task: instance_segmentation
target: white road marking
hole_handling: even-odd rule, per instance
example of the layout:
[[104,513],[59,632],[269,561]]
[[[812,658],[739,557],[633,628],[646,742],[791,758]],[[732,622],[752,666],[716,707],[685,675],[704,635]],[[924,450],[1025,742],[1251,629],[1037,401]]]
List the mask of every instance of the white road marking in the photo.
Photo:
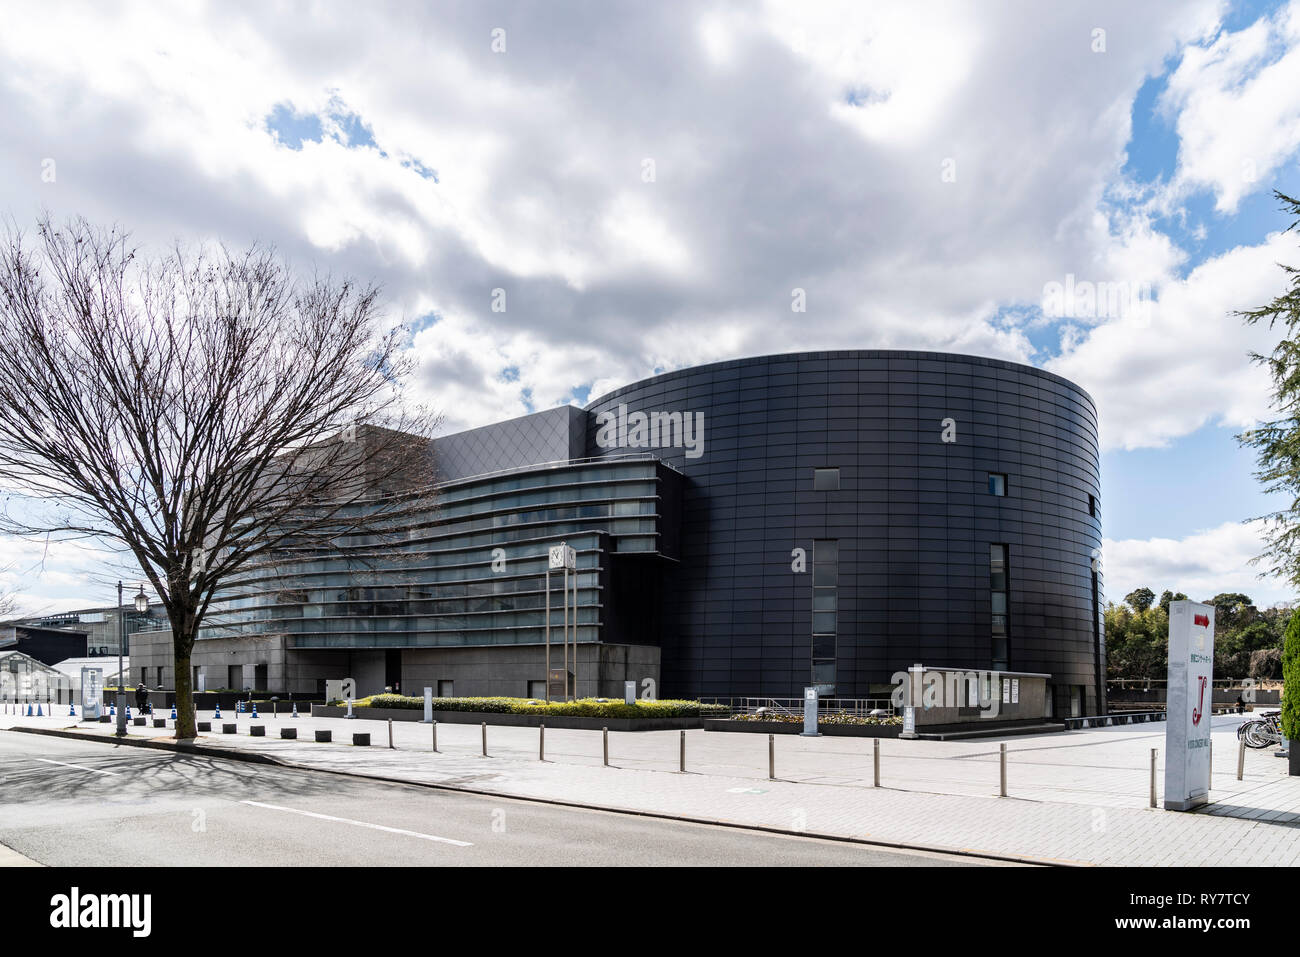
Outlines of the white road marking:
[[115,776],[117,772],[106,771],[74,764],[67,763],[43,758],[37,758],[37,760],[42,762],[104,775]]
[[251,806],[297,814],[317,819],[342,823],[373,829],[461,847],[471,847],[473,843],[418,832],[339,817],[248,800],[239,802]]

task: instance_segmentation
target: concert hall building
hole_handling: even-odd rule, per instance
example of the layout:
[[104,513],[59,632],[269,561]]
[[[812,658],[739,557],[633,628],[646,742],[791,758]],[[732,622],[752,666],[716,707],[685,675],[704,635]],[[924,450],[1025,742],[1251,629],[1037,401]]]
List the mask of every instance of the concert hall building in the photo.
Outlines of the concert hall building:
[[[319,695],[327,678],[355,677],[362,695],[394,686],[413,694],[542,696],[545,688],[545,586],[549,549],[563,541],[576,550],[577,664],[570,666],[581,695],[623,696],[623,681],[652,682],[656,697],[799,697],[809,685],[834,698],[884,698],[894,674],[913,666],[1050,674],[1048,710],[1058,716],[1104,712],[1099,452],[1096,407],[1084,390],[1053,373],[1000,360],[938,353],[871,350],[763,356],[678,370],[627,385],[582,407],[561,407],[435,439],[430,443],[439,477],[436,510],[410,526],[405,541],[413,557],[393,552],[391,578],[381,569],[358,575],[345,555],[302,569],[300,589],[232,595],[194,649],[193,664],[206,685]],[[171,687],[170,635],[146,632],[132,636],[132,676]],[[551,667],[560,669],[561,573],[551,573]]]

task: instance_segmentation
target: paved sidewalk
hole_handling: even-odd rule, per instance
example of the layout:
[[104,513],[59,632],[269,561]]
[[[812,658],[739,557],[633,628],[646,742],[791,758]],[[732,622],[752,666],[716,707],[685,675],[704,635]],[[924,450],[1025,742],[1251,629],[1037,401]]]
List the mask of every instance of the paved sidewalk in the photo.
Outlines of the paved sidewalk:
[[32,860],[5,845],[0,844],[0,867],[37,867],[42,866],[37,862]]
[[[1244,781],[1235,781],[1237,717],[1215,719],[1214,804],[1205,812],[1183,814],[1148,808],[1150,748],[1163,750],[1164,726],[1123,726],[1057,734],[960,742],[882,740],[882,789],[871,788],[873,739],[777,737],[777,780],[767,780],[767,735],[687,732],[687,774],[677,773],[679,732],[610,733],[611,768],[602,767],[601,732],[546,729],[547,762],[537,761],[538,729],[489,726],[489,757],[482,757],[479,725],[438,724],[439,754],[431,753],[431,727],[417,722],[393,722],[395,750],[388,750],[385,721],[262,716],[268,738],[248,736],[249,717],[238,717],[239,735],[203,734],[197,743],[213,748],[255,752],[304,767],[468,789],[510,797],[531,798],[813,834],[1033,860],[1119,865],[1300,865],[1300,780],[1286,777],[1286,763],[1268,752],[1248,751]],[[32,719],[0,714],[0,729],[18,724],[55,729],[77,726],[68,716]],[[1009,744],[1009,798],[998,798],[998,744]],[[352,731],[370,731],[372,748],[354,748],[349,744]],[[168,737],[171,731],[131,727],[131,737]],[[313,730],[332,728],[337,743],[315,744]],[[300,740],[280,740],[278,728],[297,726]],[[88,733],[112,736],[107,725],[80,725]],[[1163,764],[1158,764],[1157,786],[1163,791]]]

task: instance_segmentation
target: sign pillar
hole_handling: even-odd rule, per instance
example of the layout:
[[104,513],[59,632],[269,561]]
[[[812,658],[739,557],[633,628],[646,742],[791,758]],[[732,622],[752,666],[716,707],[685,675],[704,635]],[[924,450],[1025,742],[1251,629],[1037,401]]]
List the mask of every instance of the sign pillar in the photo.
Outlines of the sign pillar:
[[909,667],[903,698],[903,727],[899,737],[910,739],[916,738],[916,717],[917,707],[923,704],[924,698],[924,668],[922,664],[918,663]]
[[432,723],[433,703],[433,687],[424,687],[424,712],[423,723]]
[[356,684],[354,679],[350,677],[342,680],[341,689],[342,696],[346,699],[347,709],[346,718],[354,718],[352,711],[356,690]]
[[557,546],[551,546],[548,550],[548,563],[546,577],[546,661],[548,680],[548,702],[551,690],[550,647],[550,592],[549,575],[552,570],[563,570],[562,590],[564,614],[563,632],[564,682],[563,697],[568,700],[570,685],[569,642],[570,623],[569,616],[570,590],[570,571],[573,571],[573,663],[572,674],[573,698],[577,698],[577,590],[576,551],[564,541]]
[[1213,707],[1213,667],[1215,606],[1184,600],[1170,603],[1169,622],[1165,789],[1164,807],[1168,810],[1189,810],[1207,803],[1211,782],[1211,726]]
[[550,639],[550,575],[551,567],[549,561],[545,575],[545,664],[546,686],[546,702],[550,704],[552,681]]
[[800,736],[819,736],[818,725],[818,692],[816,687],[806,687],[804,693],[804,729]]
[[103,669],[82,667],[81,672],[81,691],[83,715],[83,720],[98,720],[101,714],[101,710],[103,687]]

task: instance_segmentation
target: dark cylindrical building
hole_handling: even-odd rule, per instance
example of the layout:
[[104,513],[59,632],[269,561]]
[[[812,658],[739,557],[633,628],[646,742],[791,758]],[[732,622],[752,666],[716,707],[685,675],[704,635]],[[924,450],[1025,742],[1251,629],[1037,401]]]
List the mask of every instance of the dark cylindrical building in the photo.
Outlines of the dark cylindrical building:
[[596,399],[588,408],[586,455],[604,457],[646,450],[684,473],[679,562],[667,572],[662,588],[662,693],[673,696],[797,696],[810,683],[839,698],[872,698],[911,664],[1050,673],[1056,715],[1104,711],[1104,640],[1101,629],[1099,445],[1095,404],[1079,386],[1043,370],[993,359],[922,352],[839,351],[760,357],[685,369],[638,382]]

